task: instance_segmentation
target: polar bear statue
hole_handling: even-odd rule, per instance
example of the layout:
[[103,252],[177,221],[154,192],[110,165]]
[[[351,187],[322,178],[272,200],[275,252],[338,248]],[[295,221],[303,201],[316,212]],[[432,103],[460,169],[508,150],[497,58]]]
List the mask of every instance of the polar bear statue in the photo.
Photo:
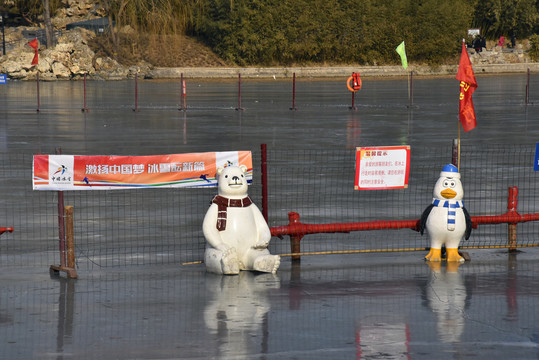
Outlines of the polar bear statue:
[[203,232],[207,243],[204,260],[208,272],[231,275],[239,274],[240,270],[251,270],[269,273],[275,273],[280,265],[280,257],[276,255],[271,255],[267,249],[271,236],[270,230],[261,212],[248,196],[248,186],[245,174],[247,167],[242,165],[240,166],[229,166],[217,169],[218,181],[218,194],[213,199],[203,221]]

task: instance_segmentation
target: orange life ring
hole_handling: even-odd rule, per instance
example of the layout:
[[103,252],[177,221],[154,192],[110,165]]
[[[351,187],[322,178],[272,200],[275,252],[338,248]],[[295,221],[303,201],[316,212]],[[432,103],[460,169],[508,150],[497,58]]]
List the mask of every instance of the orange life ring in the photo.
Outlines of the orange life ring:
[[348,78],[347,82],[347,86],[348,90],[352,92],[356,92],[361,89],[362,83],[358,73],[354,73],[353,75]]

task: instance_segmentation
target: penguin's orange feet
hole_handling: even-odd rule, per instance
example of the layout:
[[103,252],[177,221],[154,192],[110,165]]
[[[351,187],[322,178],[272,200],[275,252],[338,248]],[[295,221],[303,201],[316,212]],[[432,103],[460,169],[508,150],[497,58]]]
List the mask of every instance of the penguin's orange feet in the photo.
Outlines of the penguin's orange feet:
[[450,262],[463,262],[466,260],[458,253],[458,249],[455,248],[451,249],[448,248],[447,251],[447,261]]
[[441,249],[435,249],[431,248],[429,252],[425,257],[426,262],[427,261],[440,262],[441,260]]

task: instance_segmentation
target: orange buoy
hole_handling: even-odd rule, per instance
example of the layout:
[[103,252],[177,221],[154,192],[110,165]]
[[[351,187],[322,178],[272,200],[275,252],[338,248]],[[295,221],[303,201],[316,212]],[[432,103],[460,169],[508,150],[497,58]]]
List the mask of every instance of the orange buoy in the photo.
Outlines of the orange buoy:
[[352,76],[349,77],[347,81],[347,86],[348,90],[352,92],[356,92],[361,89],[362,84],[359,73],[353,73]]

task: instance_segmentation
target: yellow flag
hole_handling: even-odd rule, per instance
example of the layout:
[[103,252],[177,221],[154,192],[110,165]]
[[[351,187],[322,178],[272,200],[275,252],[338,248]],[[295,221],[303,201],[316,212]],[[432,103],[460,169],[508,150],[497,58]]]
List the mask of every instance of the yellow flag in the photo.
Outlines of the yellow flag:
[[402,63],[403,68],[406,69],[408,66],[406,54],[405,49],[405,43],[404,41],[396,48],[396,52],[400,55]]

